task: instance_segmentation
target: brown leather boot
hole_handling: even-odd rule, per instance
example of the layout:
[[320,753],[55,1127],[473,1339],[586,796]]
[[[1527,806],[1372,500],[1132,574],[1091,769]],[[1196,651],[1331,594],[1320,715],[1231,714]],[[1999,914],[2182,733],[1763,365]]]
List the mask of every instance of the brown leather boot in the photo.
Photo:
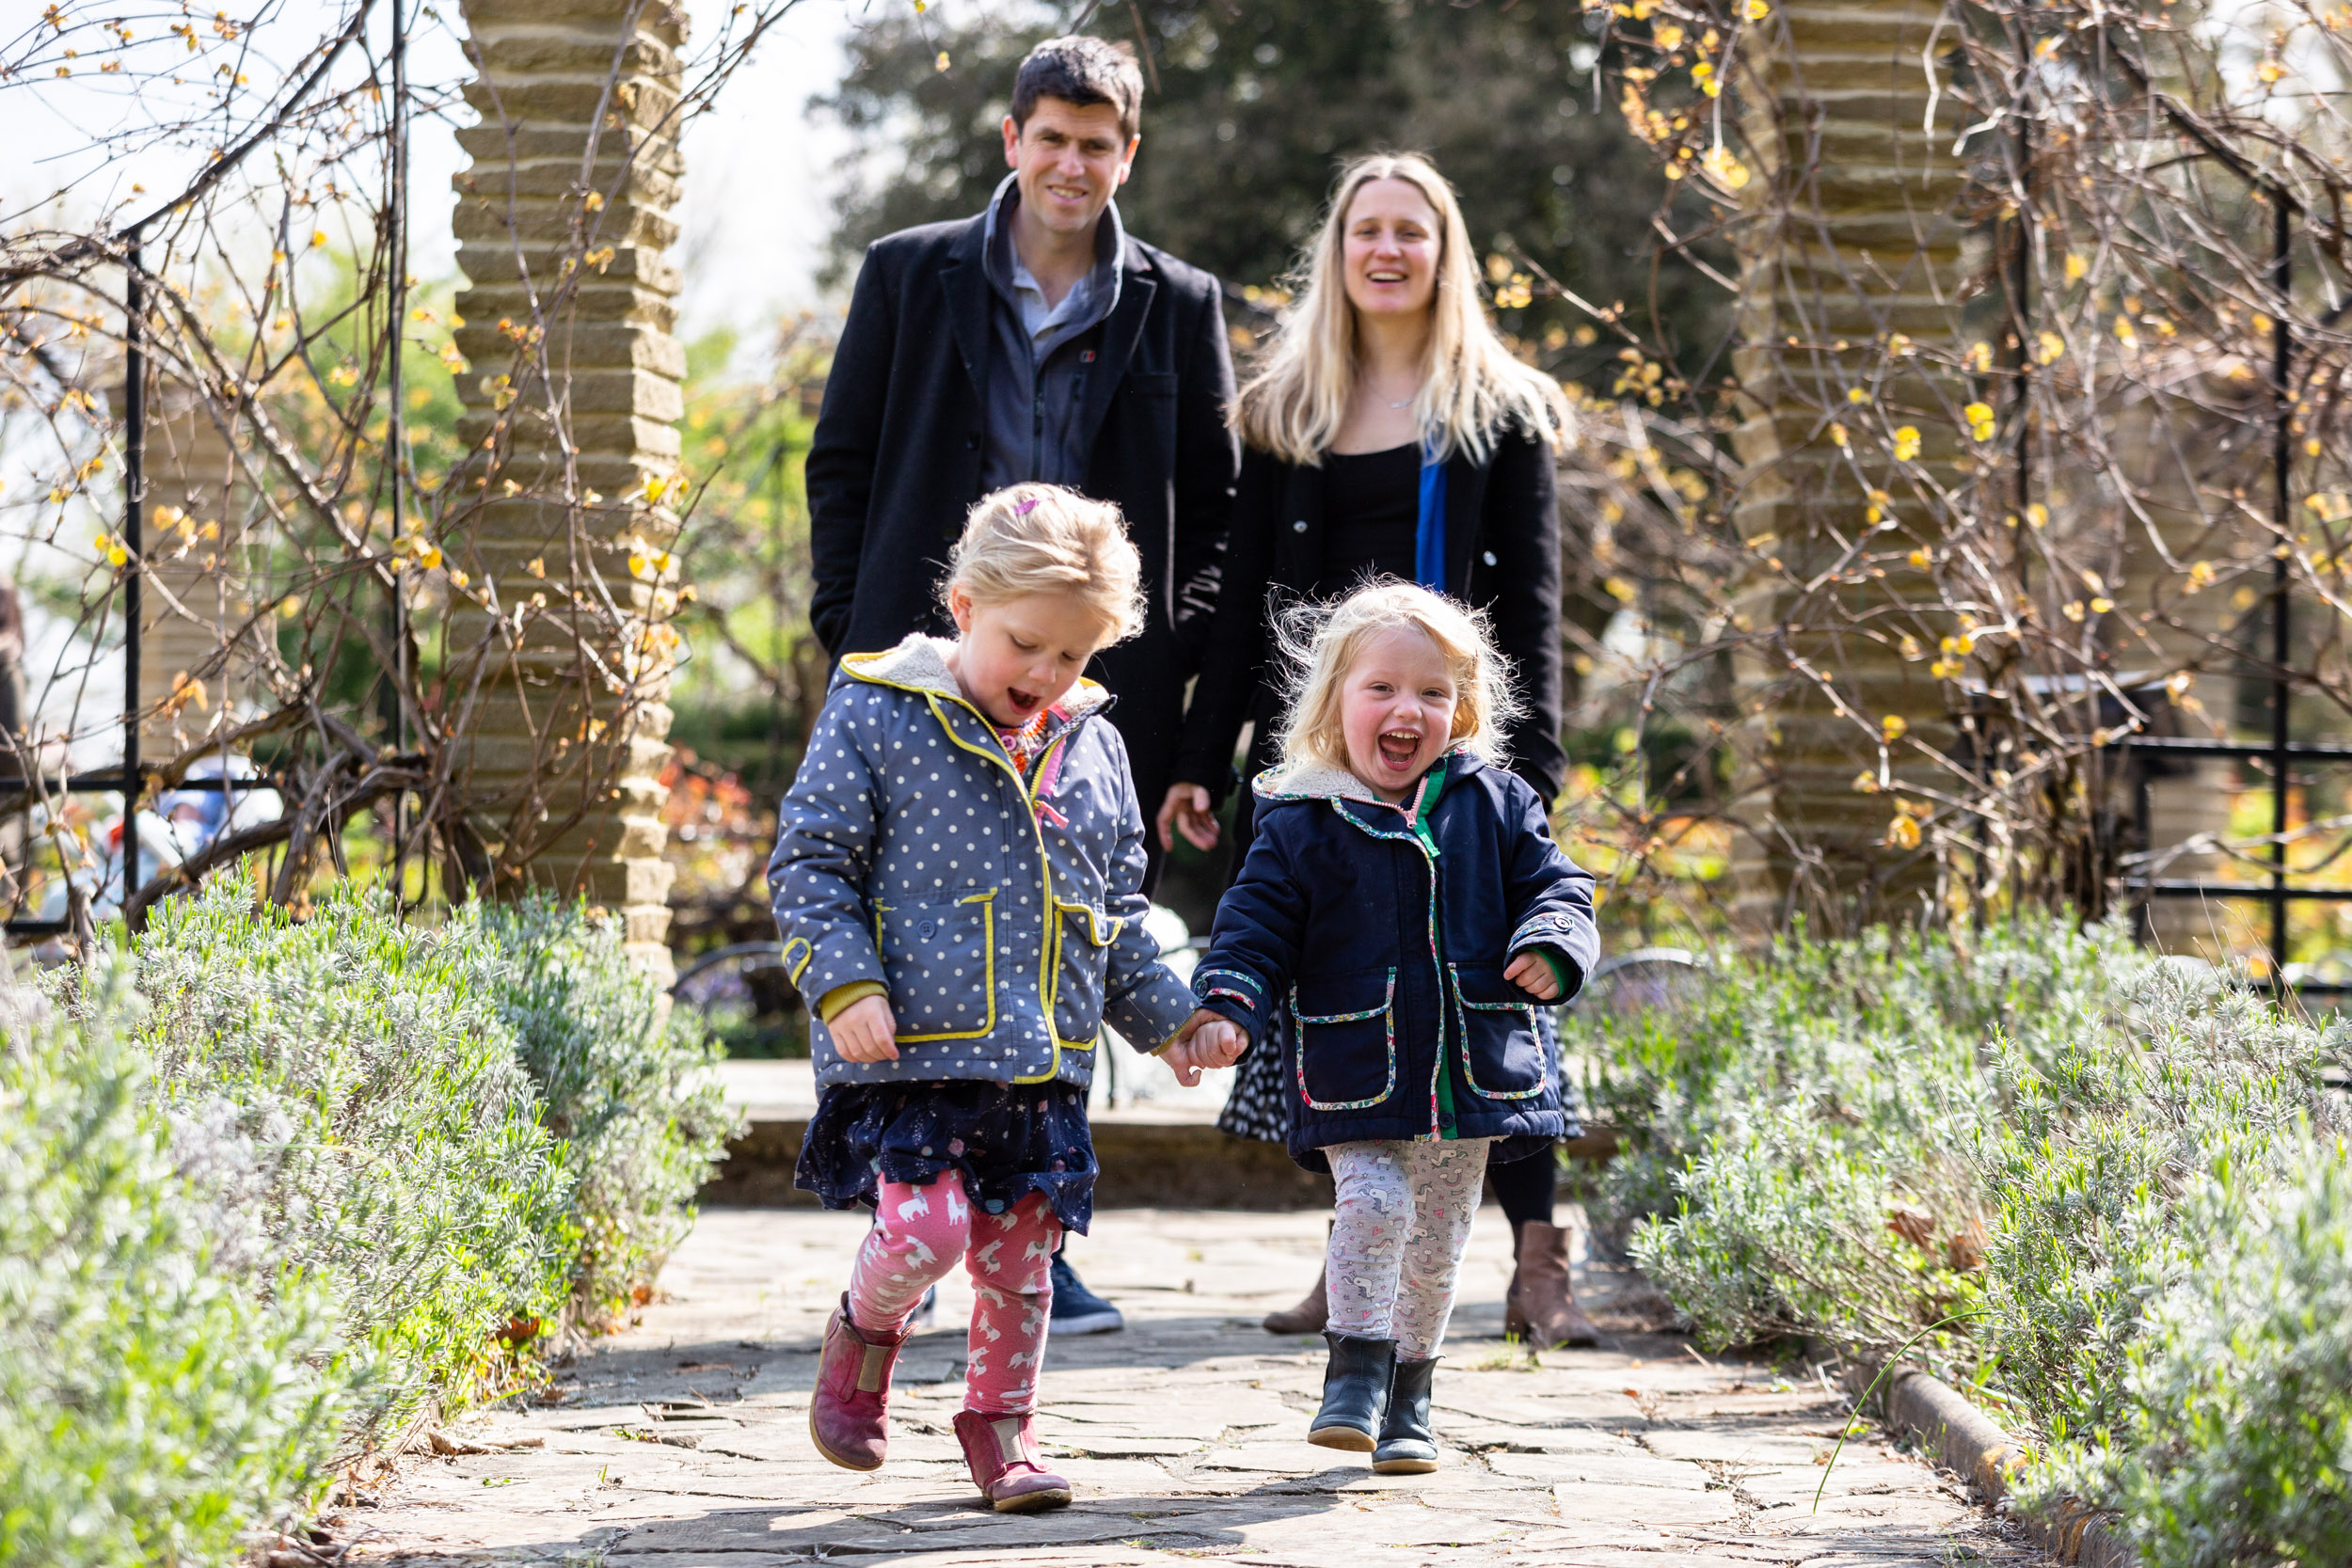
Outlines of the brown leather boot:
[[1314,1286],[1295,1306],[1268,1314],[1262,1321],[1262,1325],[1267,1332],[1278,1335],[1303,1335],[1323,1333],[1327,1326],[1328,1307],[1325,1275],[1319,1271]]
[[1599,1345],[1598,1331],[1573,1300],[1567,1254],[1567,1230],[1550,1224],[1529,1220],[1514,1229],[1515,1272],[1507,1296],[1505,1332],[1541,1348],[1593,1347]]
[[860,1330],[851,1319],[846,1291],[825,1331],[808,1419],[813,1442],[822,1455],[835,1465],[860,1471],[877,1470],[885,1461],[887,1447],[887,1404],[893,1370],[908,1334],[889,1336]]
[[974,1481],[994,1511],[1009,1513],[1037,1512],[1069,1506],[1073,1495],[1069,1481],[1043,1465],[1036,1440],[1033,1415],[990,1415],[967,1409],[955,1416],[953,1425]]

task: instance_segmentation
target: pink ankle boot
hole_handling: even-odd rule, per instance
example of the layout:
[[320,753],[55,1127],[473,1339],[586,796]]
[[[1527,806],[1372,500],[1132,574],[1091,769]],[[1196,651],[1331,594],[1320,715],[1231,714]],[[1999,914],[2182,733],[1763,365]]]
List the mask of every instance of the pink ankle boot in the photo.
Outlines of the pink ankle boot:
[[1034,1433],[1034,1417],[1027,1415],[993,1416],[966,1409],[956,1416],[953,1423],[975,1483],[996,1511],[1010,1513],[1035,1512],[1069,1506],[1073,1494],[1068,1481],[1042,1466]]
[[887,1402],[893,1368],[908,1334],[886,1336],[861,1330],[851,1319],[846,1291],[824,1334],[809,1418],[811,1438],[821,1454],[834,1465],[859,1471],[877,1470],[885,1461],[887,1446]]

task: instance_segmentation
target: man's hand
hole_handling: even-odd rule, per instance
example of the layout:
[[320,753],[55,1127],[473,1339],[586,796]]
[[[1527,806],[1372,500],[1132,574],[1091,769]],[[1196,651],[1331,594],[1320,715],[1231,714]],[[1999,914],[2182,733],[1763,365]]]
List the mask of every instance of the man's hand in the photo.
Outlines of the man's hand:
[[1511,960],[1505,969],[1505,977],[1541,1001],[1549,1002],[1556,1000],[1561,992],[1561,986],[1549,964],[1538,954],[1533,951],[1523,951]]
[[1219,825],[1213,813],[1209,791],[1200,784],[1178,782],[1170,785],[1155,819],[1164,850],[1171,850],[1178,831],[1196,847],[1204,851],[1213,848],[1219,840]]
[[1198,1086],[1203,1069],[1229,1067],[1238,1060],[1248,1041],[1245,1031],[1219,1014],[1205,1008],[1196,1010],[1179,1032],[1173,1042],[1160,1053],[1161,1059],[1170,1067],[1182,1086]]
[[843,1060],[855,1063],[871,1063],[898,1060],[898,1052],[895,1043],[895,1017],[885,997],[878,994],[863,997],[836,1015],[828,1026],[836,1051]]

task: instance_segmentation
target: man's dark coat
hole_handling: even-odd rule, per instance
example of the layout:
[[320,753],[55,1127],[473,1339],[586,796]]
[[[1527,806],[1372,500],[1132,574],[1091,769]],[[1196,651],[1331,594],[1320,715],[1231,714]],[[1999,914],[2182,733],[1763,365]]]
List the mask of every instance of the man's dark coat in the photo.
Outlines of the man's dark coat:
[[[806,464],[814,575],[813,626],[831,656],[887,650],[914,629],[948,630],[936,598],[947,554],[979,494],[993,296],[982,256],[982,218],[905,230],[869,246],[856,284]],[[1180,736],[1184,685],[1197,666],[1214,605],[1239,455],[1223,418],[1234,387],[1216,278],[1128,236],[1117,308],[1094,331],[1081,405],[1092,431],[1085,493],[1119,505],[1141,557],[1149,616],[1142,635],[1099,657],[1092,673],[1120,699],[1107,715],[1125,739],[1144,813],[1156,811]]]

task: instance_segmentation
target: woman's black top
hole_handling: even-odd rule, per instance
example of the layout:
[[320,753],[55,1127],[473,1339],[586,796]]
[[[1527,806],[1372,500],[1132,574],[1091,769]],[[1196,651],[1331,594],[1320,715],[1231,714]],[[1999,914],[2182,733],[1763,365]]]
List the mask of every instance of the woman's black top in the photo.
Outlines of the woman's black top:
[[1327,456],[1325,462],[1326,531],[1322,578],[1325,582],[1347,586],[1377,575],[1412,580],[1416,564],[1421,460],[1418,447],[1409,444],[1376,452]]
[[[1207,786],[1220,801],[1234,785],[1233,752],[1243,724],[1255,721],[1249,768],[1270,765],[1281,681],[1271,657],[1270,617],[1289,603],[1337,596],[1354,586],[1365,567],[1412,579],[1419,503],[1419,454],[1406,448],[1301,466],[1256,450],[1245,450],[1216,608],[1170,778]],[[1486,463],[1456,452],[1446,465],[1446,590],[1454,598],[1486,610],[1501,652],[1510,660],[1525,713],[1507,736],[1511,768],[1549,802],[1561,789],[1565,761],[1561,738],[1560,536],[1552,451],[1546,440],[1515,426],[1498,432]],[[1236,820],[1236,847],[1249,837],[1247,825]]]

